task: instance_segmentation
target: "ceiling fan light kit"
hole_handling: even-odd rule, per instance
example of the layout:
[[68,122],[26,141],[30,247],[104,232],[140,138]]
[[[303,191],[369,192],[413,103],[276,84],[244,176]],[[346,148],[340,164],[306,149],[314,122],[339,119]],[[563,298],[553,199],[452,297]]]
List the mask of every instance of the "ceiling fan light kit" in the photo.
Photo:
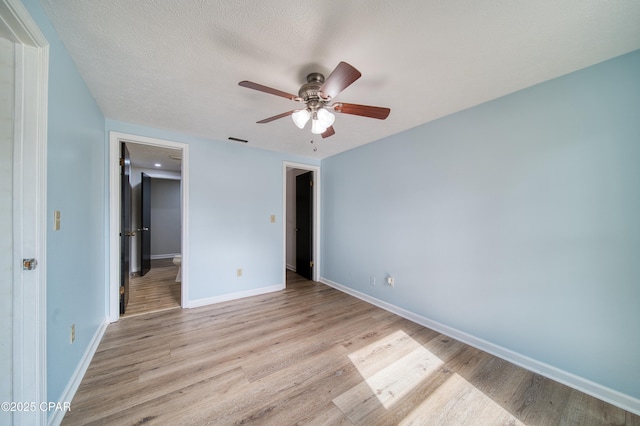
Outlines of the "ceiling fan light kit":
[[324,134],[331,125],[335,122],[335,115],[324,108],[322,108],[312,112],[307,109],[295,111],[292,115],[292,117],[295,124],[301,129],[305,126],[310,117],[312,121],[311,133],[315,134]]
[[333,127],[335,116],[330,110],[340,113],[379,119],[383,120],[387,118],[390,112],[389,108],[364,105],[341,103],[329,104],[333,98],[358,79],[362,75],[359,71],[345,62],[340,62],[330,75],[325,79],[321,73],[312,73],[307,76],[307,82],[301,86],[297,96],[250,81],[242,81],[238,83],[240,86],[286,98],[292,100],[305,103],[305,108],[286,112],[258,121],[260,125],[291,115],[294,123],[298,128],[303,129],[311,118],[311,133],[319,134],[324,138],[331,136],[336,133]]
[[306,109],[300,109],[302,110],[297,110],[293,113],[292,114],[292,118],[294,122],[298,128],[303,129],[305,126],[311,115],[309,111]]
[[335,115],[330,112],[326,109],[325,110],[324,108],[317,111],[316,114],[317,119],[320,123],[325,129],[329,127],[330,126],[332,126],[335,121]]

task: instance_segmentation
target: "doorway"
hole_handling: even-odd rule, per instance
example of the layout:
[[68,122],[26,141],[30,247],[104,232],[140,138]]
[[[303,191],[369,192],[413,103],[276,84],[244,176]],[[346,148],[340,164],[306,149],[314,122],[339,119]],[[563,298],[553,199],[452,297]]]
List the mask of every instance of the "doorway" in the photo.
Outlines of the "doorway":
[[[181,180],[179,151],[171,150],[153,151],[154,157],[145,156],[137,157],[141,146],[127,143],[131,152],[132,176],[131,180],[132,206],[132,227],[134,234],[129,241],[133,248],[130,266],[127,270],[131,274],[129,280],[129,301],[123,317],[129,317],[147,313],[179,308],[181,304]],[[137,167],[144,160],[153,160],[154,164],[160,164],[156,170]],[[169,157],[172,161],[172,165],[166,167],[158,161],[165,162]],[[172,167],[179,170],[167,170]]]
[[320,167],[296,163],[284,162],[284,192],[283,196],[284,204],[284,260],[285,278],[288,270],[314,281],[318,281],[320,276],[320,224],[318,219],[320,215]]
[[[109,311],[111,323],[122,317],[178,307],[185,307],[188,293],[188,243],[188,144],[114,132],[110,132],[110,240],[110,277],[109,281],[110,303]],[[119,164],[119,149],[123,144],[129,149],[132,168],[130,179],[132,192],[131,215],[132,219],[129,242],[131,250],[129,271],[124,271],[121,261],[122,250],[119,243],[121,226],[120,217],[124,204],[121,200]],[[171,189],[174,215],[171,230],[173,240],[170,252],[153,255],[149,241],[165,239],[170,227],[152,226],[143,220],[152,214],[153,187]],[[129,274],[129,305],[132,309],[121,314],[120,298],[121,274],[116,271]],[[155,198],[166,198],[162,193]],[[152,237],[155,228],[156,238]]]

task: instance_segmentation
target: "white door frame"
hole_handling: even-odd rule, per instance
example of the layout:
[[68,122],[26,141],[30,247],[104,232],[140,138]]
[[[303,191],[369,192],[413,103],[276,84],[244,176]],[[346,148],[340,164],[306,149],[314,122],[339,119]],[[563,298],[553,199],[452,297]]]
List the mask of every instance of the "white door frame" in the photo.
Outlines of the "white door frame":
[[[13,280],[12,295],[13,303],[12,322],[13,345],[12,376],[12,401],[34,402],[37,409],[46,400],[46,247],[47,139],[47,121],[49,44],[23,5],[17,0],[0,0],[1,25],[15,43],[15,93],[13,181]],[[44,425],[47,421],[47,412],[42,409],[28,412],[15,413],[10,422],[15,425],[25,424]],[[23,271],[22,262],[23,258],[35,258],[38,263],[35,270]]]
[[320,167],[307,164],[284,161],[283,166],[283,219],[282,223],[283,229],[283,270],[286,284],[286,236],[287,231],[286,227],[287,219],[286,213],[287,209],[287,169],[290,168],[311,171],[314,173],[313,199],[313,257],[314,265],[312,277],[315,282],[320,281],[321,254],[320,250],[321,226],[320,222],[321,202],[321,182]]
[[182,308],[186,308],[188,304],[189,272],[189,225],[189,144],[111,131],[109,135],[109,148],[110,152],[109,169],[109,212],[110,217],[109,224],[109,274],[108,305],[109,321],[114,322],[119,319],[120,255],[119,229],[120,225],[120,168],[119,164],[120,152],[120,143],[124,142],[162,147],[182,150],[182,170],[181,213],[182,217],[181,244],[182,255],[181,272],[181,302]]

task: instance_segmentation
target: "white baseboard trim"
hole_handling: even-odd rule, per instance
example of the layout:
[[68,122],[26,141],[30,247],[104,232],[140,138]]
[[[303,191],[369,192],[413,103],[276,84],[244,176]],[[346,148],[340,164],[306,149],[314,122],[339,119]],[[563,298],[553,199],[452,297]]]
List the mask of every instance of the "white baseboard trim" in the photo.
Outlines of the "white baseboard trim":
[[286,269],[290,270],[294,272],[296,272],[296,267],[294,265],[286,264]]
[[284,290],[286,287],[285,283],[271,286],[258,288],[245,291],[206,298],[188,301],[186,304],[186,308],[194,308],[243,298]]
[[178,255],[180,255],[180,253],[175,253],[173,254],[164,254],[150,255],[151,260],[164,259],[172,258]]
[[[67,385],[63,391],[59,401],[56,401],[62,405],[66,402],[71,403],[72,400],[86,372],[104,334],[109,323],[106,318],[105,318],[100,326],[99,326]],[[62,410],[55,410],[52,416],[48,420],[48,424],[51,426],[56,426],[60,425],[66,412]]]
[[446,335],[459,341],[508,361],[523,368],[573,388],[635,414],[640,416],[640,399],[628,395],[542,362],[456,329],[399,307],[366,294],[321,277],[320,282],[359,299],[438,332]]

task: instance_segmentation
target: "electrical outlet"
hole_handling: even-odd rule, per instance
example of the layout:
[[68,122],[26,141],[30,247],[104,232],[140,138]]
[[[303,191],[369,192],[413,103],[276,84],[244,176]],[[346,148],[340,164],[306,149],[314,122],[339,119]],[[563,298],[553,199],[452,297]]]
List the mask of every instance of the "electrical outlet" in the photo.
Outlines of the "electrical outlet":
[[238,268],[237,271],[237,277],[242,277],[243,272],[242,269],[243,268]]
[[72,324],[70,328],[70,343],[73,344],[75,340],[75,324]]
[[393,277],[389,276],[388,278],[387,276],[387,283],[390,287],[394,287],[395,281]]

